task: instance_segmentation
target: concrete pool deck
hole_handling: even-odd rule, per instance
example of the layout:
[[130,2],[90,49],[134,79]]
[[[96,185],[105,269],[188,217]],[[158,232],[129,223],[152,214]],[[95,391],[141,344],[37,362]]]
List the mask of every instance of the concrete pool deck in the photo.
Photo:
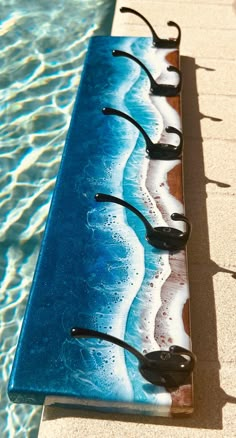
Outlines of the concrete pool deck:
[[235,169],[236,115],[236,3],[232,4],[232,0],[161,0],[135,0],[123,1],[117,0],[112,31],[112,35],[150,36],[149,30],[139,18],[129,14],[121,14],[119,10],[121,6],[127,6],[137,10],[150,20],[153,26],[161,36],[167,36],[170,29],[166,26],[167,20],[174,20],[180,25],[182,32],[180,51],[184,84],[182,96],[183,114],[183,126],[185,142],[184,155],[184,184],[186,211],[193,224],[193,232],[188,247],[189,270],[191,299],[191,320],[193,349],[198,359],[197,366],[194,374],[195,412],[188,418],[167,418],[92,413],[71,409],[44,407],[38,438],[123,437],[132,438],[157,437],[163,434],[168,437],[234,437],[236,428],[236,389],[235,385],[236,365],[236,332],[235,303],[236,282],[235,251],[235,193],[236,173]]

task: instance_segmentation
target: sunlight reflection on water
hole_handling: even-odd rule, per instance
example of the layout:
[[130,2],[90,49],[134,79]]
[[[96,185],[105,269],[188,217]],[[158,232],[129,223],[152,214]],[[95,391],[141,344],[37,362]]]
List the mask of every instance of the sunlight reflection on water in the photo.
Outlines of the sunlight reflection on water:
[[55,3],[44,0],[33,2],[26,0],[1,0],[0,40],[0,164],[0,202],[1,212],[0,231],[1,327],[1,373],[2,389],[0,423],[0,436],[4,438],[19,437],[36,437],[37,433],[41,412],[41,407],[11,404],[7,395],[7,385],[24,312],[56,177],[78,85],[89,38],[94,34],[109,34],[115,1],[96,0],[96,8],[93,0],[59,0]]

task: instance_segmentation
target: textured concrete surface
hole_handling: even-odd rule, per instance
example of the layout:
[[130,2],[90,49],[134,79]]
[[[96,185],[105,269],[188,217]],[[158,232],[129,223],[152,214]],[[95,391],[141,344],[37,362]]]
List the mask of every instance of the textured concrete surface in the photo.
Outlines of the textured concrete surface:
[[142,0],[122,1],[118,0],[112,30],[112,35],[150,35],[149,30],[139,18],[129,14],[120,14],[119,7],[125,6],[133,8],[144,14],[151,22],[161,37],[169,36],[168,20],[175,20],[182,28],[181,57],[181,64],[184,77],[183,102],[183,123],[185,143],[184,157],[185,199],[187,213],[193,223],[193,233],[188,248],[189,270],[191,294],[191,316],[193,349],[199,359],[194,377],[195,399],[195,412],[191,417],[170,419],[85,413],[76,410],[47,407],[44,411],[38,438],[123,437],[135,438],[156,437],[164,434],[168,437],[236,437],[236,390],[235,385],[236,363],[236,341],[235,296],[236,290],[235,243],[235,196],[236,100],[236,3],[229,0],[178,0],[174,1]]

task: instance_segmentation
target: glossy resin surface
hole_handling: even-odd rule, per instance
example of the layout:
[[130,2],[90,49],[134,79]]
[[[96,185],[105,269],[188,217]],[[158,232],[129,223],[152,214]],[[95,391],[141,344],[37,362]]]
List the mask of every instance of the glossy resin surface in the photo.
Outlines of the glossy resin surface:
[[[137,217],[119,205],[95,202],[94,195],[99,191],[125,199],[141,211],[154,226],[177,226],[170,218],[172,212],[184,213],[181,160],[152,160],[147,157],[144,139],[135,126],[116,116],[103,116],[102,107],[113,107],[130,115],[140,123],[154,143],[159,140],[178,145],[176,134],[164,135],[165,127],[173,126],[181,131],[180,97],[161,97],[151,95],[149,80],[140,67],[129,59],[112,57],[112,50],[122,50],[133,54],[144,62],[159,82],[177,84],[178,74],[165,70],[170,64],[178,67],[178,52],[174,49],[156,49],[151,46],[151,38],[95,37],[91,40],[68,134],[60,169],[36,269],[9,385],[9,397],[16,402],[43,404],[50,400],[126,412],[137,412],[168,416],[173,412],[192,412],[192,390],[191,381],[174,391],[150,384],[139,373],[136,359],[128,352],[113,344],[95,339],[72,339],[70,333],[71,327],[78,326],[101,331],[125,340],[143,353],[169,348],[173,343],[191,349],[188,300],[189,296],[185,249],[174,254],[153,248],[145,239],[143,225]],[[178,228],[184,227],[184,223],[178,222]]]

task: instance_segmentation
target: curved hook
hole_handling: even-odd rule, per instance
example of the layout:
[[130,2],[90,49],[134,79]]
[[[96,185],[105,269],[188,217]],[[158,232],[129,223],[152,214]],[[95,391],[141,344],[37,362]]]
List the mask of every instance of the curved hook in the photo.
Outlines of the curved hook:
[[185,365],[180,368],[184,368],[186,370],[192,371],[194,367],[196,360],[196,356],[191,351],[186,349],[183,347],[175,345],[172,345],[169,349],[172,354],[179,355],[183,355],[188,356],[189,360]]
[[93,330],[75,327],[71,329],[71,335],[72,337],[81,338],[99,338],[113,343],[127,350],[135,356],[139,361],[144,362],[148,366],[149,362],[140,352],[126,342],[111,335]]
[[167,160],[176,159],[180,156],[182,152],[183,140],[183,136],[181,132],[176,128],[172,127],[168,127],[165,129],[167,133],[175,133],[179,138],[179,145],[175,146],[170,144],[160,143],[153,143],[150,138],[147,134],[145,130],[141,127],[139,123],[127,114],[113,108],[104,107],[102,111],[104,115],[116,115],[122,117],[130,122],[140,131],[144,138],[146,143],[146,150],[150,158],[155,159],[160,159]]
[[191,233],[191,225],[188,219],[184,215],[177,213],[173,213],[171,216],[172,220],[177,221],[184,221],[186,224],[186,231],[184,232],[174,228],[170,227],[153,227],[145,217],[142,213],[133,206],[124,200],[108,194],[98,193],[95,196],[95,200],[98,202],[112,202],[127,208],[131,211],[138,216],[143,223],[146,229],[146,239],[150,245],[158,249],[173,251],[177,251],[183,249],[186,245]]
[[[173,345],[169,349],[169,351],[154,351],[144,355],[129,344],[120,339],[108,334],[94,330],[86,329],[78,327],[71,328],[71,336],[74,338],[98,338],[115,344],[127,350],[137,358],[139,362],[139,370],[142,376],[149,382],[155,385],[162,385],[168,387],[176,387],[182,385],[186,380],[188,378],[194,367],[196,359],[194,354],[190,351],[182,347]],[[188,359],[182,357],[187,355]]]
[[167,69],[170,72],[175,72],[178,74],[179,78],[179,82],[177,86],[170,84],[158,84],[153,77],[150,72],[147,68],[139,59],[128,53],[120,50],[113,50],[112,53],[113,56],[118,57],[123,56],[128,58],[132,60],[138,64],[146,73],[150,81],[150,86],[151,84],[150,90],[153,95],[163,96],[168,97],[172,97],[177,95],[180,93],[182,84],[182,75],[180,71],[176,67],[172,66],[168,66]]
[[125,7],[121,7],[119,12],[126,13],[131,13],[139,17],[146,23],[150,30],[152,34],[153,42],[153,46],[159,48],[178,48],[180,44],[181,36],[181,30],[178,24],[172,21],[168,21],[168,26],[176,27],[178,31],[178,34],[176,39],[163,39],[159,38],[154,30],[154,29],[150,23],[145,17],[135,10],[130,8]]

